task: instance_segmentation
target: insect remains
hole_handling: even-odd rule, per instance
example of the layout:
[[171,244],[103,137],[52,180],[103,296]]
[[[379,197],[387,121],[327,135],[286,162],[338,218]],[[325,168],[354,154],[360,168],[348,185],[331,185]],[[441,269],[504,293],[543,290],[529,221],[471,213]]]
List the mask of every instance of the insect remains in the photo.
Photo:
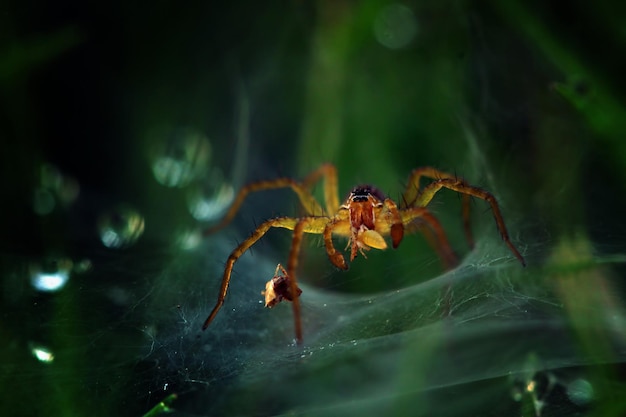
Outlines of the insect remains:
[[296,286],[295,298],[291,287],[292,281],[287,272],[281,264],[278,264],[274,275],[266,284],[266,289],[260,293],[265,296],[265,307],[270,308],[274,307],[277,304],[284,300],[291,301],[300,296],[302,292],[300,288]]

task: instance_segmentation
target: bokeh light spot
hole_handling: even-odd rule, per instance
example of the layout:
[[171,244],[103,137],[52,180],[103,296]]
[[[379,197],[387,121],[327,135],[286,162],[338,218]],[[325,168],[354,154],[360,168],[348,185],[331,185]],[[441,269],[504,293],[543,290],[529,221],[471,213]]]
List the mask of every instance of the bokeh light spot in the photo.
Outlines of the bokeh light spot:
[[41,164],[40,173],[40,179],[42,187],[48,188],[53,190],[57,190],[62,185],[63,181],[63,176],[60,171],[57,167],[53,165],[48,163]]
[[125,205],[121,205],[99,217],[98,227],[101,240],[106,247],[119,249],[128,247],[134,244],[140,238],[144,231],[144,220],[140,213],[131,207]]
[[41,346],[32,346],[31,348],[31,352],[35,357],[37,359],[42,362],[47,363],[51,363],[54,359],[54,355],[51,350],[45,347]]
[[195,219],[202,221],[210,221],[221,217],[233,201],[235,194],[234,186],[225,180],[223,175],[220,170],[214,169],[207,180],[197,184],[190,190],[187,201],[189,211]]
[[50,213],[54,210],[55,204],[55,199],[51,191],[45,188],[41,187],[35,189],[33,199],[33,209],[36,214],[42,216],[46,215]]
[[180,232],[176,240],[178,247],[183,250],[192,250],[198,247],[203,241],[202,237],[202,233],[197,229]]
[[205,172],[211,157],[212,149],[210,142],[204,134],[192,128],[176,128],[172,130],[164,129],[157,129],[152,134],[157,143],[154,149],[152,168],[155,179],[161,184],[167,187],[184,187],[200,175]]
[[50,214],[55,208],[59,202],[61,206],[67,207],[72,204],[77,198],[80,191],[80,187],[77,181],[73,178],[63,175],[57,167],[48,163],[43,163],[40,168],[40,185],[34,189],[33,204],[33,211],[38,215],[42,216]]
[[567,385],[567,394],[570,400],[575,404],[582,406],[586,405],[593,400],[594,394],[593,387],[590,382],[584,379],[580,378],[575,380],[574,380]]
[[391,49],[400,49],[409,45],[417,34],[417,21],[412,11],[406,6],[399,4],[392,4],[383,8],[376,17],[374,23],[374,33],[377,40],[381,45]]
[[73,263],[70,259],[64,258],[54,259],[46,261],[43,265],[37,262],[33,262],[30,267],[30,277],[32,286],[38,291],[49,292],[54,292],[63,288],[68,281],[73,267]]

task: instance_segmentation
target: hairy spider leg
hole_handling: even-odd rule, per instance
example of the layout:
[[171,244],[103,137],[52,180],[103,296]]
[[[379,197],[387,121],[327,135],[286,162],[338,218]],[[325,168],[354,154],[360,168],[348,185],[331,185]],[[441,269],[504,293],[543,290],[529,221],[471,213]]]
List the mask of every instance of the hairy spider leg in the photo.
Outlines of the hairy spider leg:
[[256,228],[249,237],[240,244],[232,251],[227,260],[220,288],[215,306],[202,326],[202,331],[207,328],[223,305],[228,289],[234,264],[245,252],[272,228],[282,228],[294,230],[298,224],[304,233],[321,234],[330,219],[327,217],[317,217],[312,216],[299,219],[287,217],[281,217],[268,220],[263,223]]
[[[460,182],[466,185],[465,181],[456,176],[432,167],[421,167],[413,170],[410,175],[403,197],[403,203],[406,207],[417,206],[424,206],[417,203],[421,193],[420,181],[423,176],[433,180],[448,179],[452,179]],[[464,232],[470,247],[474,248],[474,242],[470,220],[470,209],[471,195],[462,192],[462,213]]]
[[323,233],[323,238],[327,254],[332,264],[341,269],[346,271],[348,268],[344,256],[335,249],[332,239],[333,231],[340,230],[340,234],[350,236],[350,223],[347,215],[348,211],[346,210],[341,210],[325,227]]
[[[311,218],[303,218],[297,222],[293,230],[293,236],[291,248],[289,255],[287,267],[287,275],[290,279],[290,289],[292,294],[297,294],[298,289],[296,279],[296,270],[298,263],[301,244],[305,226],[310,219]],[[298,345],[303,343],[300,306],[300,298],[296,295],[292,301],[293,314],[294,316],[295,338]]]
[[[205,236],[213,233],[223,228],[229,224],[236,215],[248,194],[255,192],[283,188],[291,188],[297,195],[306,215],[313,216],[331,215],[337,211],[339,206],[338,200],[337,181],[336,169],[331,164],[325,164],[308,175],[303,182],[298,182],[290,178],[279,178],[271,180],[266,180],[250,183],[246,185],[241,189],[227,212],[220,222],[204,231]],[[311,193],[310,189],[315,182],[319,181],[323,177],[325,178],[324,191],[327,214],[325,213],[321,206]]]
[[510,250],[521,263],[524,266],[526,266],[525,260],[511,241],[496,199],[492,194],[480,188],[469,185],[462,180],[451,178],[443,178],[435,181],[429,184],[422,190],[415,203],[417,206],[426,207],[437,192],[443,188],[446,188],[460,193],[479,198],[490,204],[498,230],[503,240]]
[[403,224],[408,225],[418,219],[424,221],[427,227],[420,231],[425,235],[427,240],[434,248],[438,253],[446,268],[452,268],[457,265],[458,260],[448,241],[446,233],[438,220],[426,207],[410,207],[399,211]]
[[315,183],[319,181],[321,177],[324,177],[324,196],[327,214],[330,215],[337,213],[339,209],[339,205],[338,184],[336,167],[329,163],[325,163],[317,169],[312,172],[301,182],[305,189],[310,190]]
[[395,202],[388,198],[384,200],[383,205],[388,211],[391,218],[391,222],[390,233],[392,241],[393,248],[396,249],[399,245],[404,235],[404,224],[399,212],[398,208]]
[[[456,266],[458,262],[457,258],[448,241],[445,232],[443,228],[435,216],[425,207],[410,207],[399,211],[403,219],[403,224],[407,225],[419,219],[424,221],[428,227],[422,230],[430,244],[435,248],[446,268],[450,269]],[[443,306],[442,317],[446,317],[450,314],[452,295],[452,286],[449,282],[445,287],[442,300]]]

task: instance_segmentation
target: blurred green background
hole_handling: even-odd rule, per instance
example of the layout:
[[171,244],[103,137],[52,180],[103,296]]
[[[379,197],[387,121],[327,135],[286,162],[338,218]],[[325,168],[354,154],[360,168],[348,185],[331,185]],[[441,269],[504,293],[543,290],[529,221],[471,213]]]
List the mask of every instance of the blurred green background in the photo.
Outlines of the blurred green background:
[[[4,415],[140,415],[170,411],[176,415],[624,415],[624,361],[626,325],[624,310],[626,126],[626,6],[614,2],[470,1],[368,1],[147,3],[7,2],[0,13],[0,130],[3,185],[1,227],[0,406]],[[497,196],[513,241],[529,264],[522,269],[500,241],[487,205],[478,200],[471,207],[477,247],[471,251],[463,237],[460,198],[449,190],[440,192],[430,208],[441,220],[463,264],[444,274],[440,261],[422,236],[406,236],[399,249],[359,256],[348,272],[336,271],[328,261],[319,236],[306,239],[299,273],[304,284],[305,348],[293,346],[290,308],[263,310],[257,301],[277,262],[286,263],[291,234],[274,230],[235,266],[234,283],[222,316],[205,334],[198,330],[214,301],[227,254],[258,224],[271,216],[299,214],[297,198],[284,189],[251,196],[230,227],[205,238],[201,231],[221,216],[235,191],[248,181],[286,176],[300,179],[326,161],[337,165],[341,200],[355,184],[371,183],[398,202],[412,168],[428,165],[460,175]],[[450,321],[436,312],[445,288],[454,289]]]

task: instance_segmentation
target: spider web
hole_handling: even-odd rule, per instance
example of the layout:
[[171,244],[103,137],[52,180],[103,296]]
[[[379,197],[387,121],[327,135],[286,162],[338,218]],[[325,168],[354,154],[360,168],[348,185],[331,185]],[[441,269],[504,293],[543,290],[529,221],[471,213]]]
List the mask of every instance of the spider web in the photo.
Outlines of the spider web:
[[[87,278],[78,275],[60,300],[64,308],[32,336],[54,347],[55,363],[48,365],[50,381],[71,390],[88,390],[94,403],[120,415],[139,415],[175,392],[172,415],[355,415],[572,415],[588,409],[605,383],[616,379],[607,368],[624,369],[626,315],[619,299],[624,289],[618,274],[626,265],[621,245],[555,240],[542,224],[507,222],[511,231],[533,230],[533,237],[512,235],[529,266],[523,268],[498,238],[488,211],[475,232],[477,247],[462,256],[461,264],[453,270],[429,276],[423,272],[439,262],[433,251],[414,257],[409,239],[396,251],[371,251],[366,259],[358,257],[350,271],[336,271],[310,238],[305,240],[303,260],[320,254],[326,275],[360,285],[381,277],[391,283],[384,289],[365,294],[343,293],[333,286],[315,285],[317,272],[303,264],[299,271],[305,345],[295,346],[291,305],[283,302],[271,310],[263,307],[261,290],[289,249],[290,233],[270,235],[237,261],[226,303],[207,331],[199,331],[215,300],[224,264],[240,231],[230,228],[205,240],[199,248],[155,251],[154,247],[98,262],[88,286],[80,281]],[[24,370],[15,374],[24,383],[40,378],[39,371]],[[382,268],[369,266],[397,254],[402,261],[384,263]],[[46,334],[69,333],[68,340],[55,341]],[[95,360],[83,363],[75,359],[87,356]],[[8,360],[2,369],[8,373],[12,365]],[[133,403],[134,410],[120,408]],[[625,234],[615,227],[614,235]]]
[[[233,413],[251,415],[277,415],[301,412],[310,415],[349,415],[378,414],[428,415],[435,408],[438,415],[457,415],[460,409],[485,413],[485,405],[499,399],[488,414],[499,415],[527,406],[537,415],[555,415],[584,409],[590,399],[580,400],[571,384],[587,382],[592,368],[608,363],[624,363],[626,342],[614,323],[626,319],[619,305],[602,315],[592,314],[583,326],[602,330],[611,348],[591,353],[580,350],[562,299],[549,282],[561,273],[546,273],[535,268],[548,241],[524,249],[529,266],[523,269],[495,240],[481,239],[459,267],[421,283],[367,295],[341,294],[307,285],[307,271],[300,273],[304,346],[296,346],[293,341],[293,322],[290,304],[284,303],[271,310],[263,308],[261,291],[276,267],[271,254],[246,255],[238,262],[225,306],[205,334],[198,331],[214,300],[219,280],[207,283],[209,291],[187,291],[179,276],[197,276],[210,269],[208,276],[221,277],[221,264],[203,260],[202,253],[213,253],[216,259],[225,259],[228,245],[215,239],[198,251],[197,256],[175,261],[161,278],[173,284],[162,286],[162,294],[154,294],[151,310],[169,304],[162,299],[184,295],[184,302],[174,311],[160,309],[159,332],[147,338],[150,347],[143,360],[159,363],[151,394],[179,392],[178,415],[222,415]],[[625,256],[603,257],[580,265],[580,274],[594,273],[610,264],[625,265]],[[455,404],[450,406],[445,399],[454,394]],[[373,270],[356,278],[366,281]],[[391,265],[383,273],[399,273]],[[418,261],[414,273],[420,274]]]

